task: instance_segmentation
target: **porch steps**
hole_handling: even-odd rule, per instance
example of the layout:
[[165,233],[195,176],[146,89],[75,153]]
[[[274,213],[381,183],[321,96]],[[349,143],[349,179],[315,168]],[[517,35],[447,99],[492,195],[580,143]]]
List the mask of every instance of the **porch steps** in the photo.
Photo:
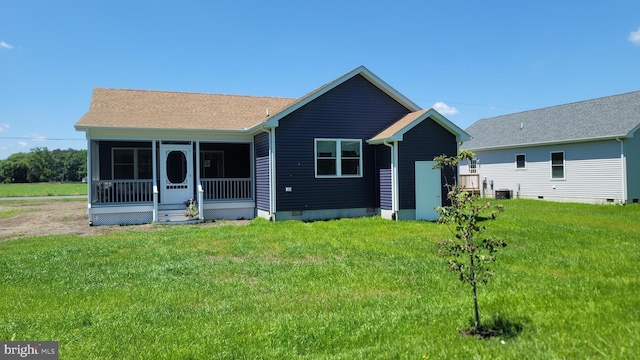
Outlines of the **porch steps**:
[[173,225],[188,224],[194,224],[202,222],[200,219],[193,219],[188,217],[184,215],[185,211],[184,206],[180,209],[172,209],[158,210],[158,224],[169,224]]

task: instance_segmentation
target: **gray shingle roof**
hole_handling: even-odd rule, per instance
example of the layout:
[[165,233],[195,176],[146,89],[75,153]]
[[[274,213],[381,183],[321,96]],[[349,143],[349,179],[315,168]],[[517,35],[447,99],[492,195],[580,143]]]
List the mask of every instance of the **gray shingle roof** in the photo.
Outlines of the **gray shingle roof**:
[[471,149],[481,149],[531,145],[536,144],[583,141],[589,139],[610,138],[630,136],[640,127],[640,91],[627,93],[550,107],[484,119],[479,120],[466,129],[473,139],[463,144],[462,148]]

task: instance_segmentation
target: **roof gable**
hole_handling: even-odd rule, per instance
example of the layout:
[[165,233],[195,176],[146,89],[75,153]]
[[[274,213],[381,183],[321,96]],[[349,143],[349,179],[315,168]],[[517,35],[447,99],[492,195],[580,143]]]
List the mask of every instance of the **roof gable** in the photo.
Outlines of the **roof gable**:
[[466,141],[470,139],[469,135],[434,109],[431,108],[423,110],[411,112],[368,141],[371,144],[378,144],[383,143],[386,141],[402,141],[404,134],[423,121],[429,118],[437,123],[451,133],[456,136],[457,141]]
[[513,147],[551,143],[574,142],[621,137],[632,137],[640,126],[640,91],[561,105],[495,117],[482,119],[473,124],[465,130],[473,137],[470,141],[464,144],[464,148],[475,149],[483,149]]
[[407,108],[412,111],[418,111],[420,107],[407,98],[363,66],[360,66],[355,69],[347,73],[333,81],[324,85],[302,97],[289,107],[269,118],[265,123],[267,126],[278,126],[279,120],[290,114],[326,93],[355,76],[360,75],[395,100]]

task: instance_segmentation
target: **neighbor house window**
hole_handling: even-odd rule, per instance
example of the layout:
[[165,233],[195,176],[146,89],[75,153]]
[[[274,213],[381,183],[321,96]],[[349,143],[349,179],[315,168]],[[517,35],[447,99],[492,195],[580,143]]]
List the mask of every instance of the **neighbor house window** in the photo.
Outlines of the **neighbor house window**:
[[564,152],[551,152],[551,179],[565,179],[564,170]]
[[358,139],[315,139],[316,177],[358,177],[362,176],[362,141]]
[[526,167],[526,155],[524,154],[517,154],[516,157],[516,169],[525,169]]
[[476,159],[473,159],[469,160],[469,173],[474,174],[476,174],[478,170],[478,160]]
[[152,154],[151,149],[133,148],[113,148],[112,151],[112,175],[113,179],[152,179]]

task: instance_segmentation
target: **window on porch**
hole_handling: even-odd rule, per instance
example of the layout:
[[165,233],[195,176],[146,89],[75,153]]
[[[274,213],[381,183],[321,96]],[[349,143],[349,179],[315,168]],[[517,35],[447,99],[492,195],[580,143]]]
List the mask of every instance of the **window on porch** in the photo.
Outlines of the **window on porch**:
[[94,171],[101,176],[99,180],[93,180],[92,202],[99,204],[112,204],[149,202],[153,201],[153,165],[151,144],[143,142],[129,142],[103,141],[96,144],[94,151],[99,154],[98,163],[93,165]]
[[152,179],[152,153],[151,149],[133,148],[113,148],[112,150],[113,168],[112,169],[113,179]]
[[204,192],[204,199],[212,201],[253,200],[253,180],[251,176],[251,149],[250,144],[232,144],[210,143],[200,143],[200,174],[201,182]]

